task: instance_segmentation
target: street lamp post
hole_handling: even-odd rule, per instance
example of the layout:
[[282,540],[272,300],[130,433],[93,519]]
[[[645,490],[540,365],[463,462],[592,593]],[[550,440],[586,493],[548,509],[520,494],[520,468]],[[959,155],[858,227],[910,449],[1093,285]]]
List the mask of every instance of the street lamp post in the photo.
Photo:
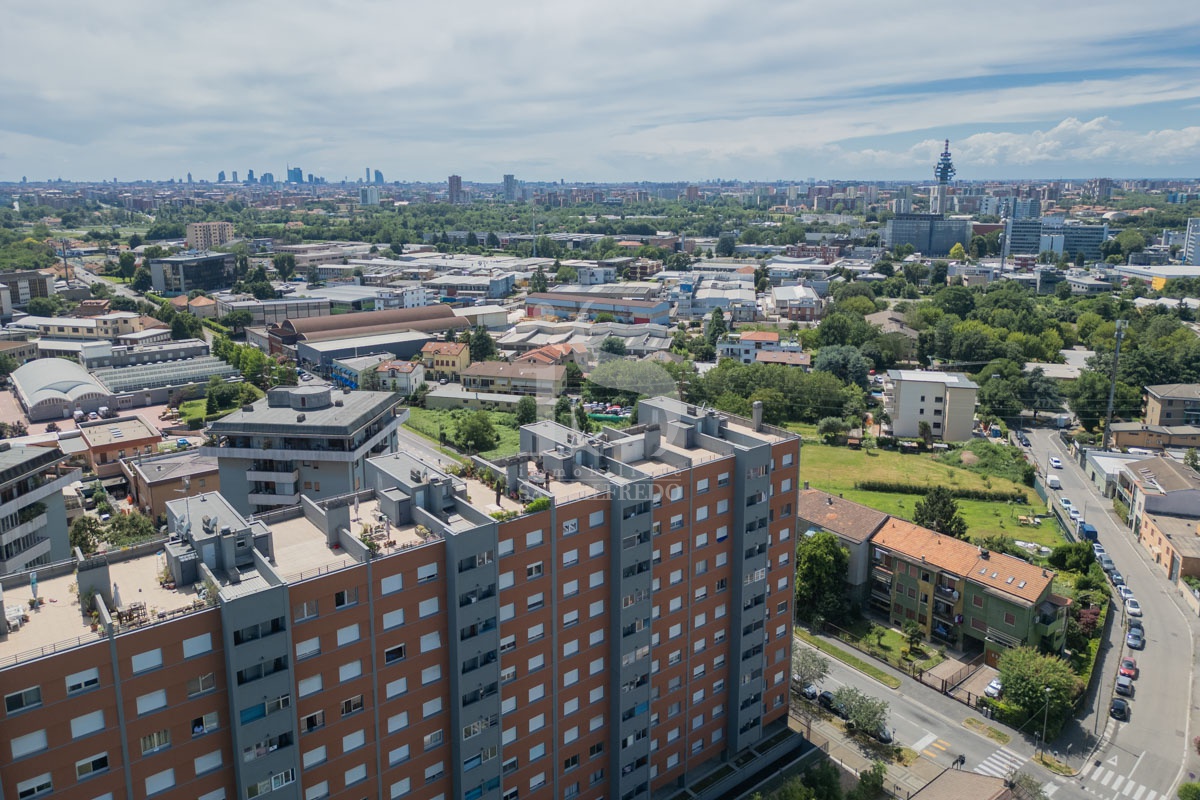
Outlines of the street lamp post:
[[1041,738],[1041,746],[1043,754],[1045,753],[1046,735],[1048,724],[1048,711],[1050,699],[1051,687],[1045,687],[1046,697],[1046,701],[1044,709],[1044,720]]

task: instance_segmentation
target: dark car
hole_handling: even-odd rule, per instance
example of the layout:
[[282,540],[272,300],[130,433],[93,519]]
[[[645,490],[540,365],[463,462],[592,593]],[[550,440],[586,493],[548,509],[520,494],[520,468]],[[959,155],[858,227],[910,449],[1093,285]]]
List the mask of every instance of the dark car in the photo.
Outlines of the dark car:
[[874,738],[884,744],[892,744],[894,740],[893,734],[886,725],[882,725],[874,734]]
[[1126,643],[1129,648],[1136,650],[1144,649],[1145,643],[1145,639],[1141,629],[1131,629],[1127,635],[1126,639]]
[[1114,697],[1111,702],[1110,707],[1110,716],[1116,719],[1124,721],[1128,721],[1130,717],[1130,705],[1125,699],[1118,697]]
[[1131,617],[1128,622],[1128,626],[1131,632],[1135,630],[1139,632],[1143,637],[1145,636],[1144,627],[1144,623],[1141,618]]
[[1131,697],[1134,695],[1134,686],[1132,678],[1122,675],[1117,678],[1115,686],[1116,694]]
[[1017,436],[1018,441],[1021,446],[1028,447],[1030,446],[1030,441],[1024,433],[1018,433]]
[[1124,585],[1125,581],[1123,575],[1118,570],[1114,569],[1109,573],[1109,577],[1114,587]]
[[836,701],[832,692],[827,690],[821,692],[818,697],[818,701],[819,705],[837,716],[844,719],[848,717],[846,710],[842,704]]

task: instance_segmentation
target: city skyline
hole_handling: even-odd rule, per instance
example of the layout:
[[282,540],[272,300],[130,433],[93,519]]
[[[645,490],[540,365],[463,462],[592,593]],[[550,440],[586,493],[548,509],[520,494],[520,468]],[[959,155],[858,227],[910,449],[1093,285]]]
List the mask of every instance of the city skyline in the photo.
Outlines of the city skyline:
[[[1200,8],[1177,0],[1156,3],[1157,13],[1110,3],[1088,13],[1018,1],[1000,20],[934,1],[896,16],[883,3],[868,3],[854,16],[830,9],[713,2],[700,6],[499,9],[482,4],[470,12],[368,6],[355,16],[317,6],[255,7],[233,27],[220,12],[190,22],[186,39],[161,35],[173,26],[169,10],[126,0],[112,10],[124,22],[101,37],[62,26],[62,12],[19,8],[0,39],[15,63],[33,63],[42,41],[57,41],[56,59],[41,59],[34,78],[11,71],[0,79],[8,120],[0,134],[0,180],[168,179],[248,167],[281,175],[288,161],[334,181],[357,179],[366,163],[393,178],[433,182],[453,173],[472,180],[498,181],[508,172],[530,181],[587,181],[827,178],[927,179],[945,138],[952,139],[960,180],[1083,177],[1176,177],[1200,173],[1200,54],[1191,35],[1200,27]],[[378,49],[363,45],[363,31],[410,30],[401,66],[380,68]],[[964,46],[986,29],[984,47]],[[264,31],[287,47],[266,46]],[[212,43],[221,42],[222,58],[212,58]]]

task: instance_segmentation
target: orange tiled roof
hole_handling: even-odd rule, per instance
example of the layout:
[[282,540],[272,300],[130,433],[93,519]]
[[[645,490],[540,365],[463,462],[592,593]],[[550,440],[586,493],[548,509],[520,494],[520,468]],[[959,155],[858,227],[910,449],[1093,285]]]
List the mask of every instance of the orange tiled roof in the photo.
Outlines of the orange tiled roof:
[[740,341],[747,342],[754,341],[776,343],[780,341],[780,334],[776,331],[749,331],[740,334]]
[[926,563],[1029,604],[1036,602],[1050,586],[1055,574],[1015,557],[999,553],[990,553],[985,557],[981,548],[966,542],[893,517],[888,520],[872,539],[874,544],[896,553],[911,562],[921,563],[923,557]]
[[447,342],[428,342],[422,348],[422,353],[442,355],[452,355],[456,356],[461,354],[467,346],[465,343]]

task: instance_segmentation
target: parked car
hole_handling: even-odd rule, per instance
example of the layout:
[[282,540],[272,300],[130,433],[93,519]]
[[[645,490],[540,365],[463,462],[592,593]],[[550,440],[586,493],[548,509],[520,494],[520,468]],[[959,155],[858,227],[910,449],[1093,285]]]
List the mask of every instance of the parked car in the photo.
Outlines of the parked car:
[[847,712],[844,706],[840,703],[836,701],[832,692],[826,690],[821,692],[818,698],[819,705],[842,719],[848,718]]
[[1109,577],[1114,587],[1119,587],[1125,583],[1122,573],[1114,568],[1109,571]]
[[801,693],[804,698],[810,701],[816,701],[819,691],[815,684],[808,684],[801,689]]
[[1125,601],[1126,612],[1132,617],[1141,617],[1143,612],[1139,602],[1135,597],[1130,597]]
[[1115,570],[1115,564],[1109,556],[1105,555],[1100,557],[1099,562],[1103,570],[1107,573],[1109,573]]
[[1115,686],[1115,690],[1117,694],[1129,697],[1134,697],[1134,684],[1132,679],[1126,676],[1118,676]]
[[1130,717],[1130,707],[1129,702],[1119,697],[1114,697],[1111,702],[1110,707],[1110,716],[1121,721],[1128,721]]
[[985,696],[992,698],[1000,698],[1003,692],[1003,685],[998,677],[992,680],[985,688]]
[[1101,557],[1106,557],[1107,555],[1106,549],[1100,544],[1097,542],[1092,545],[1096,559],[1099,561]]
[[1030,447],[1030,441],[1026,435],[1022,432],[1018,432],[1017,439],[1020,445],[1026,447]]
[[1073,506],[1072,501],[1065,495],[1060,497],[1060,503],[1062,507],[1066,510],[1070,510]]
[[1055,469],[1062,469],[1063,467],[1062,461],[1056,457],[1051,457],[1049,460],[1050,466]]
[[884,744],[892,744],[894,740],[893,734],[886,725],[881,725],[880,727],[873,735],[875,739]]
[[1136,630],[1144,636],[1145,635],[1144,628],[1144,621],[1140,618],[1128,618],[1128,626],[1131,631]]
[[1133,679],[1137,679],[1138,674],[1137,660],[1131,657],[1126,657],[1122,659],[1119,672],[1119,675]]
[[1144,632],[1140,629],[1131,629],[1127,634],[1126,639],[1126,643],[1129,648],[1135,650],[1142,650],[1145,646]]
[[1072,521],[1080,521],[1082,518],[1082,514],[1077,508],[1073,507],[1069,511],[1069,516]]
[[1117,591],[1123,602],[1128,600],[1134,596],[1132,591],[1127,585],[1123,584],[1118,586],[1117,587]]

